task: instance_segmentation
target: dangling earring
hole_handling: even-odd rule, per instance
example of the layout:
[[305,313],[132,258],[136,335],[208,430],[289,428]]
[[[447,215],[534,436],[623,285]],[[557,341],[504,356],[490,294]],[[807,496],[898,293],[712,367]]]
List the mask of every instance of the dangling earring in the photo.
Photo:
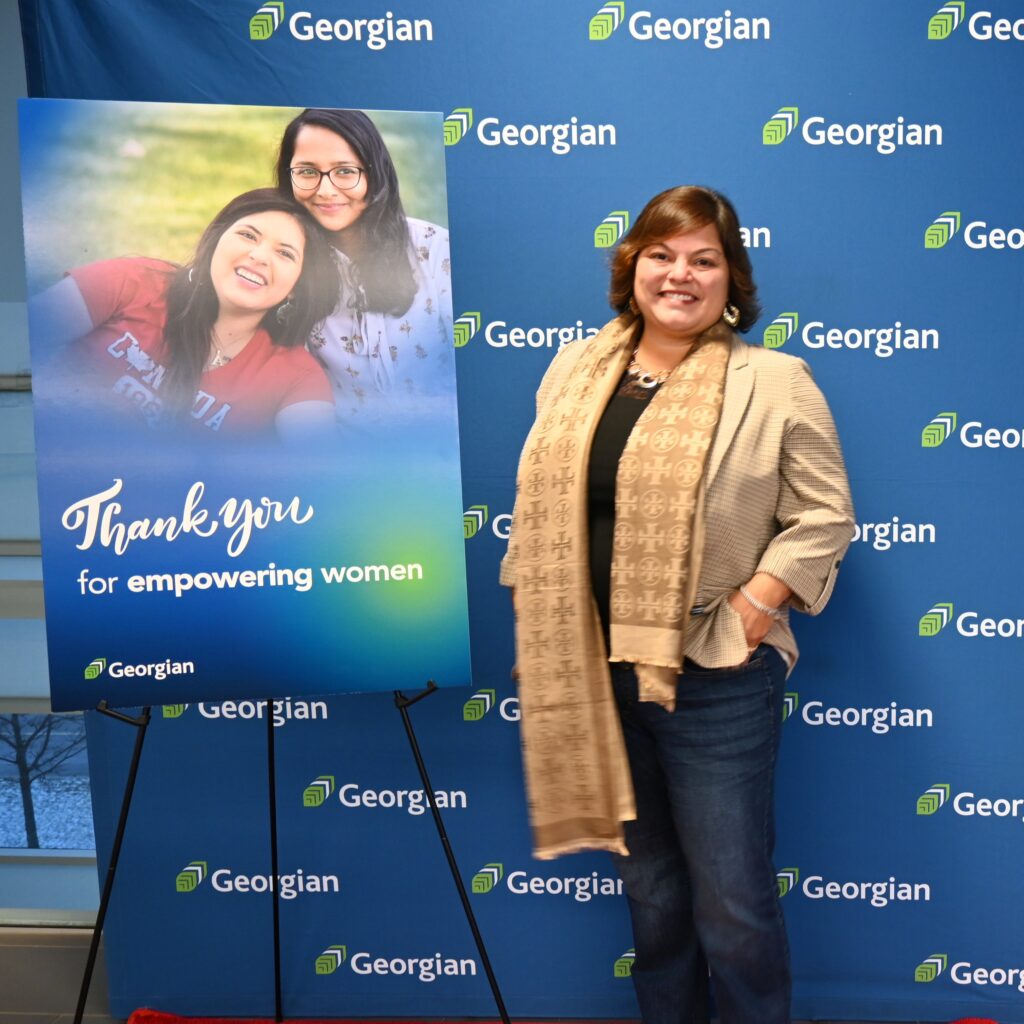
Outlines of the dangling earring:
[[277,309],[275,315],[278,322],[283,325],[288,322],[295,307],[292,301],[292,296],[289,296]]
[[194,270],[195,270],[194,266],[190,266],[188,270],[187,279],[190,284],[194,284]]
[[730,327],[736,327],[740,319],[740,310],[734,305],[727,303],[723,311],[721,319]]
[[635,300],[635,298],[631,293],[628,303],[628,307],[631,313],[637,316],[641,315],[640,314],[640,310]]

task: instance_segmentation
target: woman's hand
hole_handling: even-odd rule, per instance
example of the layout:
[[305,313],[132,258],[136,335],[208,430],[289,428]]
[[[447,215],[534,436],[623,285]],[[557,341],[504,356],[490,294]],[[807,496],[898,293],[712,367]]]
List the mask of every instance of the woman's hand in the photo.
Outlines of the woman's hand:
[[[738,589],[729,596],[728,602],[740,617],[743,625],[748,651],[753,652],[771,629],[776,619],[755,608]],[[757,601],[770,608],[780,608],[791,596],[791,590],[779,580],[765,573],[756,573],[744,586]]]

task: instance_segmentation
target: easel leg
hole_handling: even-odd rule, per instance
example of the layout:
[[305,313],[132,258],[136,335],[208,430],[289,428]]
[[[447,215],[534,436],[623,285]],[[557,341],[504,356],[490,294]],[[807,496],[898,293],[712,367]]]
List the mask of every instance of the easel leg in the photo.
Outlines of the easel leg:
[[108,708],[106,701],[101,701],[95,710],[136,727],[137,731],[120,813],[86,964],[73,1024],[81,1024],[100,942],[105,918],[109,904],[140,760],[142,748],[150,718],[151,706],[144,707],[138,718],[133,718]]
[[273,702],[268,699],[265,703],[265,714],[267,726],[268,799],[271,858],[273,937],[275,997],[275,1022],[283,1021],[283,1011],[281,971],[280,929],[278,844],[277,837],[275,746],[275,740],[273,716]]
[[407,698],[399,691],[394,692],[395,703],[400,712],[444,852],[450,869],[486,975],[501,1019],[504,1024],[510,1024],[510,1019],[467,893],[439,810],[408,711],[410,706],[437,690],[436,683],[429,681],[425,690],[411,698]]

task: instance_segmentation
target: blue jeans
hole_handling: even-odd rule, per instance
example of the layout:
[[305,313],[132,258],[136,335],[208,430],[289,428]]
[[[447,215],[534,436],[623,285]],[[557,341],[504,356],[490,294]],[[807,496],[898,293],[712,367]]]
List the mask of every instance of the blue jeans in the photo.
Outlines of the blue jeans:
[[636,953],[632,974],[644,1024],[705,1024],[709,1021],[708,982],[709,968],[721,1024],[790,1024],[790,976],[788,947],[772,858],[774,844],[773,777],[779,742],[786,667],[776,649],[762,644],[744,667],[709,671],[687,662],[678,684],[676,711],[670,714],[657,704],[637,701],[637,682],[631,666],[612,665],[612,676],[637,798],[638,820],[624,824],[629,857],[613,857],[629,898]]

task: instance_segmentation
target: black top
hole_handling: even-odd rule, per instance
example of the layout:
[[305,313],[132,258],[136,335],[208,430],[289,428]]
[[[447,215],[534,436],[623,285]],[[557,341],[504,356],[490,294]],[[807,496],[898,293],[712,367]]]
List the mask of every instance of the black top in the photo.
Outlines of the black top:
[[610,616],[610,580],[615,512],[616,479],[619,462],[629,437],[638,420],[657,391],[658,387],[644,388],[637,385],[627,372],[603,413],[595,432],[589,460],[588,486],[589,564],[593,592],[606,638],[609,632]]

